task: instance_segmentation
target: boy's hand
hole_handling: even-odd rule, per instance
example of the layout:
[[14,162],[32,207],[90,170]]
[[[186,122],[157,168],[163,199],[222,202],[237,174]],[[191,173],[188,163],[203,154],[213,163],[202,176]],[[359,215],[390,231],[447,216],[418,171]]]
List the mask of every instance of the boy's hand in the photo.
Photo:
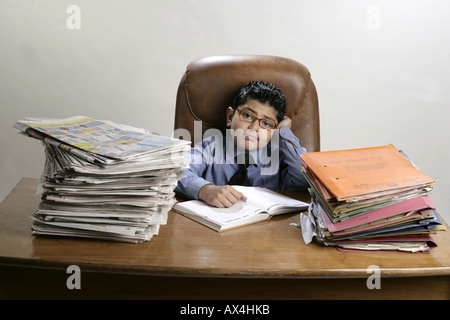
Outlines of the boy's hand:
[[220,208],[227,208],[238,202],[240,200],[244,201],[248,199],[244,195],[232,187],[228,185],[222,186],[218,186],[210,184],[203,186],[198,193],[198,197],[202,200],[211,205]]
[[278,124],[277,129],[281,129],[282,126],[287,126],[290,130],[292,125],[292,121],[289,117],[285,116],[282,121]]

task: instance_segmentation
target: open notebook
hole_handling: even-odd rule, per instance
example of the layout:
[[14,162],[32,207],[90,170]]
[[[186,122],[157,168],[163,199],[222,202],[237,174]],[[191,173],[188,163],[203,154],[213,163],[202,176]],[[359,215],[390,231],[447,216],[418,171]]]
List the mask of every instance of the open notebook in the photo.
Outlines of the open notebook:
[[291,212],[298,212],[307,210],[309,204],[286,196],[264,188],[258,187],[232,186],[236,189],[244,194],[247,198],[245,202],[241,201],[228,208],[219,208],[211,206],[200,200],[191,200],[177,203],[173,208],[177,212],[194,220],[218,232],[227,230],[262,221],[268,220],[271,216]]

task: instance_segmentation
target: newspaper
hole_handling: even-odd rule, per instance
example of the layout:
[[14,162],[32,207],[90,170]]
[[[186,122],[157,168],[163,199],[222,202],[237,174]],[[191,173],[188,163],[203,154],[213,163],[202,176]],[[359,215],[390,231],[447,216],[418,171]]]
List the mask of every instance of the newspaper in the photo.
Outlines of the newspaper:
[[62,119],[27,118],[17,121],[14,127],[29,136],[43,141],[46,158],[39,188],[43,199],[32,216],[33,225],[31,229],[33,235],[46,235],[87,238],[134,243],[148,241],[158,233],[160,226],[167,223],[168,213],[176,201],[174,190],[178,182],[184,175],[182,169],[189,166],[190,159],[186,153],[190,148],[190,142],[152,134],[145,130],[104,120],[100,121],[81,116]]
[[68,151],[75,155],[80,156],[91,162],[97,162],[110,163],[108,159],[124,160],[162,150],[166,148],[181,147],[188,145],[191,142],[152,134],[146,130],[115,123],[108,120],[97,120],[83,116],[76,116],[68,118],[62,119],[38,118],[25,118],[18,121],[13,127],[42,140],[46,139],[47,143],[58,145],[62,143],[69,147]]

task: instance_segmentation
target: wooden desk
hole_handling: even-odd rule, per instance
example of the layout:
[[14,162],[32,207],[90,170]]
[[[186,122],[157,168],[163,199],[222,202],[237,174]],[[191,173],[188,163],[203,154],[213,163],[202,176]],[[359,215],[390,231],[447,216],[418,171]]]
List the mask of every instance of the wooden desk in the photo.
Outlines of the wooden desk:
[[[40,201],[40,196],[35,194],[37,180],[25,178],[13,189],[0,206],[0,298],[7,299],[80,299],[287,299],[450,299],[450,232],[444,232],[434,237],[439,247],[429,254],[389,253],[342,253],[333,248],[325,247],[314,244],[304,245],[300,229],[289,225],[299,220],[299,214],[278,216],[269,221],[219,234],[174,212],[170,212],[168,222],[151,241],[141,244],[130,244],[90,240],[49,237],[36,237],[31,235],[31,215]],[[69,290],[65,283],[70,274],[66,273],[68,265],[78,265],[81,270],[81,289]],[[372,265],[379,266],[381,273],[381,289],[368,289],[366,283],[369,276],[366,269]],[[308,200],[307,195],[303,195],[303,200]]]

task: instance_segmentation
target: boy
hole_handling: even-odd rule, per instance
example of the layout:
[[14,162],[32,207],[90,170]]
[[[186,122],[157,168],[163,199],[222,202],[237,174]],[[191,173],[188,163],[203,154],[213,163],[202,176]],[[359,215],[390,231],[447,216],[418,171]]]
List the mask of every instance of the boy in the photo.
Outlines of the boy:
[[[253,81],[243,86],[235,98],[232,106],[228,107],[226,114],[227,135],[224,140],[217,136],[208,138],[197,144],[191,150],[191,161],[190,168],[185,170],[186,176],[179,181],[175,191],[182,196],[192,199],[200,199],[213,206],[220,207],[229,207],[241,200],[245,201],[247,197],[229,185],[237,184],[263,187],[273,190],[280,190],[286,189],[306,191],[308,184],[300,169],[301,161],[299,155],[306,152],[290,129],[292,123],[291,119],[285,116],[286,104],[284,96],[272,83]],[[238,181],[233,176],[238,175],[243,172],[243,181]]]

